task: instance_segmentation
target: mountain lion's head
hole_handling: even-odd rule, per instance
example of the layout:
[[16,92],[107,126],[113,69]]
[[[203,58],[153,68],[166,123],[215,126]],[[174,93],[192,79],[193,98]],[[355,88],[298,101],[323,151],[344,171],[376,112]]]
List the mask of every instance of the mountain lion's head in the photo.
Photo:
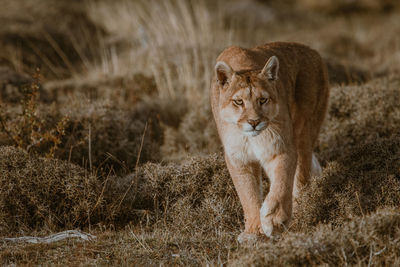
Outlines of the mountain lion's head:
[[216,62],[215,70],[218,84],[220,91],[219,103],[220,107],[220,117],[227,122],[234,124],[247,136],[257,136],[271,124],[277,116],[279,108],[277,101],[277,95],[276,82],[278,78],[279,62],[277,56],[272,56],[267,62],[262,70],[245,70],[237,72],[233,71],[231,67],[223,61]]

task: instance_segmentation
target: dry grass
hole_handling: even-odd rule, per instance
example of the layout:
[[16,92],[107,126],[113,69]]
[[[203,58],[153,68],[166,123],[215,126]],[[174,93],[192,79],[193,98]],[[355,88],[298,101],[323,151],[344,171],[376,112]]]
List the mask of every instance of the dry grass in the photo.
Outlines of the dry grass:
[[86,170],[63,161],[38,158],[30,155],[21,149],[3,146],[0,150],[0,205],[1,209],[0,222],[2,235],[14,233],[28,233],[35,229],[45,229],[49,231],[56,231],[61,228],[77,227],[90,224],[91,216],[96,222],[98,213],[94,212],[97,201],[101,201],[98,197],[99,186],[96,176],[87,174]]
[[[188,99],[201,98],[211,79],[211,71],[212,62],[219,50],[231,42],[229,34],[223,27],[223,18],[222,14],[210,14],[205,1],[195,1],[191,3],[187,1],[139,1],[135,2],[129,1],[118,1],[109,11],[110,5],[106,2],[92,5],[90,9],[93,18],[101,23],[118,37],[130,42],[135,48],[128,56],[128,66],[140,71],[150,73],[154,76],[160,96],[175,98],[183,93]],[[126,62],[119,62],[118,69],[124,69]],[[116,22],[115,12],[119,15]],[[209,20],[211,15],[214,20]],[[121,29],[120,25],[125,25]]]
[[[359,0],[350,5],[344,0],[331,5],[324,1],[292,1],[231,1],[228,8],[224,1],[135,1],[121,0],[78,3],[41,1],[12,1],[0,12],[4,27],[0,25],[0,103],[10,126],[15,125],[23,111],[24,88],[33,80],[28,76],[40,65],[44,83],[38,86],[39,95],[35,99],[35,115],[42,125],[41,131],[54,128],[65,115],[69,118],[53,158],[42,158],[46,151],[38,147],[34,153],[11,147],[13,143],[4,131],[0,133],[0,236],[41,235],[78,227],[99,237],[93,242],[71,240],[45,245],[14,244],[0,240],[0,264],[75,265],[309,265],[399,265],[400,145],[399,69],[400,27],[396,2]],[[235,239],[243,227],[242,210],[225,165],[208,101],[208,93],[215,57],[226,45],[235,44],[248,46],[275,40],[299,41],[320,50],[327,62],[332,86],[329,112],[316,150],[323,166],[323,176],[315,178],[301,193],[298,207],[289,229],[278,241],[261,239],[253,247],[240,246]],[[29,17],[22,16],[24,10],[31,10]]]
[[349,265],[368,266],[395,266],[399,264],[399,238],[400,216],[397,209],[385,209],[364,217],[356,217],[350,222],[346,223],[340,227],[333,227],[329,224],[325,225],[321,225],[312,232],[304,233],[288,233],[283,239],[276,243],[272,242],[264,243],[252,248],[245,249],[236,255],[234,260],[230,262],[232,266],[254,266],[277,265],[281,266],[324,265],[336,265],[345,266]]

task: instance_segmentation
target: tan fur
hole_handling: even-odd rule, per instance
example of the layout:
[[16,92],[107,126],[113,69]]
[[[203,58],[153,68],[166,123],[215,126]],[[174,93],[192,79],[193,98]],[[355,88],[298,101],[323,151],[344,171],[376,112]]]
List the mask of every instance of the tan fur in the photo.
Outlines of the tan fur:
[[[240,240],[252,239],[254,234],[261,233],[271,236],[284,230],[290,220],[292,212],[292,195],[296,196],[300,188],[309,181],[310,175],[320,171],[319,163],[313,155],[313,149],[326,112],[329,92],[326,68],[317,52],[301,44],[277,42],[263,45],[250,49],[246,49],[234,46],[224,50],[218,57],[211,89],[211,103],[214,117],[225,151],[225,159],[243,208],[245,220],[245,231],[239,236]],[[263,168],[270,180],[270,190],[264,201],[260,188]]]

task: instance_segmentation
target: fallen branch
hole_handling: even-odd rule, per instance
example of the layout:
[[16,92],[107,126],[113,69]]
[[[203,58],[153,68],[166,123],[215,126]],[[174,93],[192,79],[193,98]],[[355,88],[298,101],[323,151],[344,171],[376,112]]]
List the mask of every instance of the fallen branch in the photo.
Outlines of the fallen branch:
[[14,242],[24,242],[36,244],[45,243],[51,243],[55,242],[69,238],[80,238],[87,241],[91,241],[96,238],[96,236],[76,230],[69,230],[65,231],[54,234],[44,237],[37,237],[27,236],[12,238],[4,238],[4,240]]

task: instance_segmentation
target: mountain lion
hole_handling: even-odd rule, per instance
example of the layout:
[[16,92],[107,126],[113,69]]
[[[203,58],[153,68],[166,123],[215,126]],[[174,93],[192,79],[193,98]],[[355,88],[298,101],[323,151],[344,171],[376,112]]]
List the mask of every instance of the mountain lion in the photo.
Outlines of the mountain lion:
[[[235,46],[226,49],[218,56],[211,88],[211,104],[219,135],[224,147],[226,163],[243,208],[245,220],[245,230],[238,237],[238,241],[254,240],[259,232],[272,237],[284,230],[291,219],[293,200],[303,185],[309,181],[311,175],[321,174],[321,168],[313,153],[314,148],[327,108],[329,94],[327,72],[326,68],[319,54],[314,50],[304,45],[293,43],[275,42],[248,49]],[[269,194],[263,199],[261,186],[262,170],[264,170],[270,181]]]

